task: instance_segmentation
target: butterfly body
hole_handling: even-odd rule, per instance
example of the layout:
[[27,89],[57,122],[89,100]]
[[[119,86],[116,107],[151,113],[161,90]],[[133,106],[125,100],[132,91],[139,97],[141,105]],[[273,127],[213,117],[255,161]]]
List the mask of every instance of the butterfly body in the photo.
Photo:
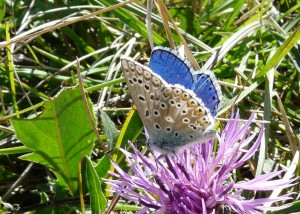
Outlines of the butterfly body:
[[[151,58],[150,60],[150,68],[144,66],[130,58],[126,57],[122,57],[121,62],[126,82],[143,123],[148,137],[148,143],[150,147],[161,152],[163,154],[176,153],[183,148],[194,143],[200,143],[212,138],[216,135],[213,129],[214,123],[214,119],[210,109],[197,94],[202,93],[204,89],[210,92],[211,88],[215,89],[211,83],[197,82],[197,78],[203,76],[208,79],[207,75],[203,74],[193,76],[190,71],[191,69],[188,62],[178,58],[176,54],[163,48],[159,48],[154,50],[151,57],[153,60],[151,69]],[[216,99],[211,100],[208,96],[205,99],[209,106],[213,109],[217,108]],[[165,71],[161,73],[154,71],[160,69]],[[193,90],[195,86],[198,89],[196,93]],[[169,71],[173,71],[173,75],[170,75]]]

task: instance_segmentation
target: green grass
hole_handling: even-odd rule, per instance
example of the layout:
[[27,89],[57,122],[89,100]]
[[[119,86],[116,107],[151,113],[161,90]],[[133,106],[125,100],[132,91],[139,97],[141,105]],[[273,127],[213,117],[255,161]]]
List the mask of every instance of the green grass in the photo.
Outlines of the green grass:
[[[142,125],[136,112],[130,111],[131,105],[128,98],[124,100],[119,97],[128,92],[120,68],[120,56],[128,55],[143,63],[148,62],[151,51],[150,37],[156,46],[179,46],[186,42],[193,54],[185,53],[190,60],[195,62],[194,67],[213,70],[220,81],[224,98],[224,102],[218,113],[219,124],[218,129],[222,128],[229,116],[232,108],[239,109],[242,119],[248,119],[252,111],[256,112],[256,124],[253,124],[253,130],[258,132],[264,122],[265,132],[265,144],[257,153],[250,164],[253,175],[268,172],[277,168],[286,170],[292,175],[299,176],[300,108],[300,55],[299,49],[300,27],[300,3],[296,1],[280,1],[273,5],[267,0],[260,4],[250,1],[202,1],[202,5],[197,5],[199,1],[166,1],[166,7],[171,15],[171,20],[161,5],[153,6],[151,24],[152,28],[151,35],[147,31],[146,24],[147,15],[146,2],[118,4],[124,1],[111,0],[71,1],[67,5],[62,1],[36,1],[30,7],[31,1],[0,1],[0,45],[1,49],[0,68],[0,97],[1,101],[0,130],[0,181],[1,211],[9,210],[8,205],[18,205],[21,211],[38,211],[71,212],[75,210],[92,209],[96,212],[106,210],[105,196],[109,206],[112,196],[108,187],[101,180],[95,183],[95,175],[99,178],[110,178],[106,171],[113,170],[107,157],[114,159],[125,168],[124,157],[115,148],[128,148],[127,140],[135,140],[139,146],[143,147],[143,134],[139,135]],[[100,136],[88,125],[76,120],[69,115],[65,115],[71,128],[80,130],[88,126],[96,139],[93,151],[85,150],[85,156],[80,153],[70,165],[63,161],[65,169],[76,170],[81,167],[88,170],[82,176],[95,186],[102,185],[102,192],[90,192],[83,180],[68,182],[68,179],[79,179],[78,171],[73,175],[58,172],[62,168],[52,165],[51,159],[33,158],[36,151],[35,145],[41,138],[47,152],[49,138],[38,136],[28,128],[28,120],[21,120],[25,124],[16,126],[14,120],[34,118],[48,110],[46,102],[55,102],[58,98],[53,98],[63,88],[78,84],[77,66],[76,58],[80,59],[80,69],[87,95],[93,104]],[[139,209],[121,200],[115,209],[135,210]],[[66,125],[60,118],[61,114],[51,114],[51,121],[62,126]],[[69,110],[78,112],[78,116],[87,117],[87,105],[83,106],[84,111],[76,108]],[[299,185],[282,191],[299,193]],[[178,29],[171,24],[169,29],[164,27],[163,21],[173,21]],[[61,160],[68,156],[63,149],[59,149]],[[63,103],[73,102],[74,97],[70,95]],[[87,193],[90,193],[90,199],[82,205]],[[299,203],[295,203],[293,209],[300,212]],[[30,143],[19,135],[20,131],[28,138]],[[100,110],[109,115],[100,117]],[[64,141],[57,141],[58,147],[62,146]],[[57,129],[54,133],[63,133],[62,129]],[[46,201],[52,201],[51,206],[47,206]],[[98,142],[101,138],[105,147]],[[33,165],[23,159],[35,162]],[[40,127],[47,127],[47,122]],[[295,200],[300,196],[294,195]],[[98,197],[102,200],[94,201]]]

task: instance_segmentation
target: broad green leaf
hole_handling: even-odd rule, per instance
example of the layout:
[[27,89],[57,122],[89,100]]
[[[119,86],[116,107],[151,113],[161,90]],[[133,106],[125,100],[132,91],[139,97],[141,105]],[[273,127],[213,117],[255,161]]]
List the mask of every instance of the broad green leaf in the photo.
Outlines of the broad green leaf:
[[[93,147],[93,143],[95,136],[87,115],[79,87],[72,87],[74,88],[63,89],[56,97],[45,102],[42,114],[35,118],[30,120],[22,119],[13,119],[12,123],[16,133],[17,138],[27,147],[32,150],[32,153],[21,156],[22,159],[38,163],[50,168],[56,175],[60,185],[69,187],[71,194],[73,195],[77,192],[78,186],[78,165],[81,157],[90,155]],[[88,101],[89,108],[91,109],[92,105],[90,101]]]
[[89,190],[90,196],[90,204],[92,213],[103,213],[105,210],[107,203],[107,201],[101,189],[101,185],[100,180],[94,167],[91,161],[87,156],[85,159],[85,174],[84,172],[85,177],[84,181],[86,182]]

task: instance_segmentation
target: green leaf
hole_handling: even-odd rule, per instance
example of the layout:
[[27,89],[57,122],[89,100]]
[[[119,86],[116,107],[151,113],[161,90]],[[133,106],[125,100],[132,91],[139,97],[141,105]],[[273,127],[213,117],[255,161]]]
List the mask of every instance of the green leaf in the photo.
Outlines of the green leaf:
[[92,213],[103,213],[105,210],[107,203],[106,198],[103,193],[101,189],[101,185],[100,180],[94,167],[91,161],[87,156],[85,159],[85,179],[84,179],[87,184],[90,194],[90,204]]
[[5,9],[6,9],[5,5],[5,1],[4,0],[0,0],[0,21],[1,23],[5,15]]
[[116,140],[117,140],[119,133],[119,132],[116,128],[114,124],[108,115],[103,111],[102,110],[100,115],[101,119],[101,122],[103,129],[105,135],[109,144],[109,150],[111,150],[114,146]]
[[300,37],[300,27],[297,28],[299,29],[297,29],[287,38],[276,52],[268,62],[261,70],[261,71],[257,73],[256,77],[261,77],[267,73],[270,70],[278,65],[281,61],[289,52],[298,41],[299,41]]
[[[120,132],[119,136],[115,145],[115,148],[126,147],[128,141],[134,141],[138,138],[141,133],[143,129],[143,125],[139,115],[137,111],[135,105],[131,110],[127,116],[125,121]],[[113,159],[114,161],[119,162],[117,161],[116,160],[116,154],[114,154]]]
[[26,153],[31,152],[31,150],[25,146],[16,146],[18,147],[14,147],[8,148],[0,149],[0,155],[18,154],[22,153]]
[[106,154],[105,156],[104,156],[100,159],[98,163],[95,167],[95,169],[97,173],[100,178],[106,178],[108,174],[108,172],[110,168],[111,163],[110,160]]
[[[60,30],[62,30],[62,32],[69,36],[70,39],[73,40],[74,44],[77,44],[82,48],[88,53],[94,52],[95,51],[92,46],[91,46],[82,38],[75,32],[69,27],[64,27]],[[97,59],[98,58],[96,54],[93,54],[92,56]]]
[[[133,15],[134,13],[133,9],[129,6],[125,6],[122,8],[118,8],[111,11],[110,12],[114,14],[117,17],[123,22],[127,25],[134,31],[140,34],[144,38],[148,38],[148,34],[145,23],[140,21],[137,17]],[[153,36],[153,39],[155,44],[161,44],[165,42],[166,42],[166,40],[154,31],[152,32]],[[107,6],[112,6],[119,3],[119,1],[113,0],[104,0],[100,2],[104,4]]]
[[232,21],[233,23],[236,19],[236,18],[245,4],[245,0],[241,0],[243,1],[235,1],[231,2],[232,6],[232,12],[228,14],[228,16],[226,20],[225,18],[224,24],[223,24],[221,29],[223,30],[221,31],[229,31],[229,30],[232,26]]
[[[56,97],[45,102],[43,113],[37,117],[29,120],[21,119],[13,119],[12,122],[17,137],[26,147],[30,148],[33,152],[27,155],[21,156],[22,159],[42,164],[52,170],[57,177],[58,183],[63,186],[69,187],[71,194],[74,195],[78,189],[78,167],[80,158],[86,155],[90,155],[94,144],[93,143],[95,136],[87,115],[79,87],[72,87],[74,88],[63,89]],[[93,107],[91,103],[88,99],[88,104],[90,109]]]

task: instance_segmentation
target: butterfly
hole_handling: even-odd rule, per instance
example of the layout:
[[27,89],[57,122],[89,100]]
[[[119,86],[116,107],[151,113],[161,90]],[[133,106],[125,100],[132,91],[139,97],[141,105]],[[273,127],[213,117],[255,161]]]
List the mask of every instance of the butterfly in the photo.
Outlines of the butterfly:
[[162,154],[177,153],[186,147],[196,143],[202,143],[215,137],[216,132],[213,128],[215,124],[215,116],[222,98],[221,90],[214,74],[210,71],[195,71],[188,60],[180,56],[178,52],[165,47],[155,47],[151,54],[149,67],[143,65],[128,57],[121,57],[121,64],[127,85],[145,128],[148,146],[158,151]]

